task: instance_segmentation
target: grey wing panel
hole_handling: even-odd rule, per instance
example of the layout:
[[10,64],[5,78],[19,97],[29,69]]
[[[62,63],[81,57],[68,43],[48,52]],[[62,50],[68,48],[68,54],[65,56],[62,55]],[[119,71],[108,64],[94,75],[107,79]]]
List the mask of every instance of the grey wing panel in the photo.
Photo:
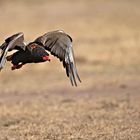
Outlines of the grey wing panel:
[[67,49],[65,57],[65,61],[64,64],[66,68],[66,72],[68,77],[69,77],[72,84],[73,85],[77,86],[77,84],[76,79],[80,80],[78,81],[81,82],[81,80],[79,76],[76,68],[74,55],[73,52],[72,46],[69,46]]
[[63,61],[63,65],[66,70],[66,73],[70,80],[72,85],[77,86],[77,82],[75,81],[78,79],[80,83],[81,81],[76,68],[74,55],[72,47],[72,38],[68,35],[62,31],[58,31],[60,30],[56,31],[55,31],[47,33],[40,37],[35,40],[35,42],[37,42],[41,44],[45,47],[46,50],[50,51],[50,53],[60,59],[60,61]]
[[19,33],[17,34],[16,34],[12,36],[5,40],[5,43],[2,45],[1,50],[2,48],[2,53],[0,57],[0,70],[4,67],[6,60],[6,56],[8,52],[9,51],[13,50],[16,46],[18,46],[22,48],[24,50],[25,50],[25,46],[23,40],[24,42],[24,38],[23,33]]

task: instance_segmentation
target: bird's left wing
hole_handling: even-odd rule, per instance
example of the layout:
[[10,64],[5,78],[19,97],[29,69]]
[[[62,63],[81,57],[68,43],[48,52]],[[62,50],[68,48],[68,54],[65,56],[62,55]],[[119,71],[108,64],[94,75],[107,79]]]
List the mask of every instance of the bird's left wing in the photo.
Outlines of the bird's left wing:
[[8,52],[8,51],[12,51],[14,49],[18,49],[19,48],[25,50],[24,38],[24,34],[22,33],[19,33],[15,34],[7,38],[4,43],[0,46],[0,48],[2,51],[0,58],[0,70],[4,67],[6,60],[6,56]]
[[77,79],[78,79],[80,83],[81,81],[77,71],[75,61],[73,49],[72,44],[72,38],[67,34],[60,30],[55,31],[49,32],[39,37],[34,41],[37,43],[45,47],[46,50],[50,51],[52,55],[53,55],[60,59],[59,60],[63,62],[63,65],[66,70],[66,73],[70,80],[72,85],[75,86],[77,86]]

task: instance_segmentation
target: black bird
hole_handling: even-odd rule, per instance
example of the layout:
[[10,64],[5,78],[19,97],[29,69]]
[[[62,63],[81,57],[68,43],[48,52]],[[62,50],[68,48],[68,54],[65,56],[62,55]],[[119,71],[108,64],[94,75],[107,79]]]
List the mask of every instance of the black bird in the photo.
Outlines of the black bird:
[[5,59],[7,59],[7,61],[11,61],[12,65],[13,63],[12,70],[13,70],[21,68],[22,66],[28,63],[38,63],[48,61],[50,61],[49,55],[43,47],[35,43],[33,43],[29,44],[26,48],[25,51],[23,50],[22,49],[9,56]]
[[[63,65],[66,70],[66,73],[67,75],[70,79],[71,83],[73,86],[77,86],[77,82],[75,81],[78,79],[80,83],[81,81],[76,68],[74,54],[72,44],[72,38],[62,30],[58,30],[56,31],[52,31],[45,34],[39,37],[32,42],[27,45],[25,45],[24,40],[24,34],[22,33],[18,33],[13,35],[5,40],[5,41],[0,47],[0,48],[2,51],[0,59],[0,70],[3,68],[6,61],[11,61],[12,65],[13,63],[12,70],[13,70],[21,68],[24,64],[31,63],[38,63],[48,61],[50,61],[49,54],[46,52],[48,51],[53,55],[57,57],[61,62],[62,60]],[[10,51],[14,50],[14,49],[18,51],[9,56],[7,56],[8,51]]]

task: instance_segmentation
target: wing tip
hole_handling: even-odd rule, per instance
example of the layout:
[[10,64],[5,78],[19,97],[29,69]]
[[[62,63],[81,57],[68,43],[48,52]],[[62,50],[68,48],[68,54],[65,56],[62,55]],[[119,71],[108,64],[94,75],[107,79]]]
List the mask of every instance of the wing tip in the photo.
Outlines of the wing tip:
[[72,65],[74,64],[70,64],[69,74],[71,81],[72,79],[73,85],[71,85],[77,87],[78,86],[77,81],[77,80],[81,83],[82,82],[78,74],[76,68]]

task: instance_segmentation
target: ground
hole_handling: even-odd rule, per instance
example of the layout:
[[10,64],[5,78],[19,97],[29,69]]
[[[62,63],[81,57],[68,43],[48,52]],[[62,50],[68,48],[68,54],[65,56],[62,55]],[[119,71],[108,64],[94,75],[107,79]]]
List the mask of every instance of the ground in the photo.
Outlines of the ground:
[[62,29],[71,35],[74,41],[73,45],[77,63],[77,68],[83,83],[78,83],[78,87],[72,87],[68,78],[66,77],[65,72],[60,62],[53,56],[50,63],[35,64],[25,65],[21,70],[13,71],[9,70],[11,66],[8,62],[0,74],[0,140],[76,140],[132,140],[136,140],[140,139],[140,85],[140,33],[140,18],[139,0],[95,0],[91,1],[83,0],[77,0],[43,1],[10,1],[6,1],[0,1],[0,15],[1,19],[0,30],[0,39],[1,44],[5,38],[14,33],[23,31],[25,34],[25,40],[28,42],[33,40],[40,35],[44,34],[45,32],[57,29]]

